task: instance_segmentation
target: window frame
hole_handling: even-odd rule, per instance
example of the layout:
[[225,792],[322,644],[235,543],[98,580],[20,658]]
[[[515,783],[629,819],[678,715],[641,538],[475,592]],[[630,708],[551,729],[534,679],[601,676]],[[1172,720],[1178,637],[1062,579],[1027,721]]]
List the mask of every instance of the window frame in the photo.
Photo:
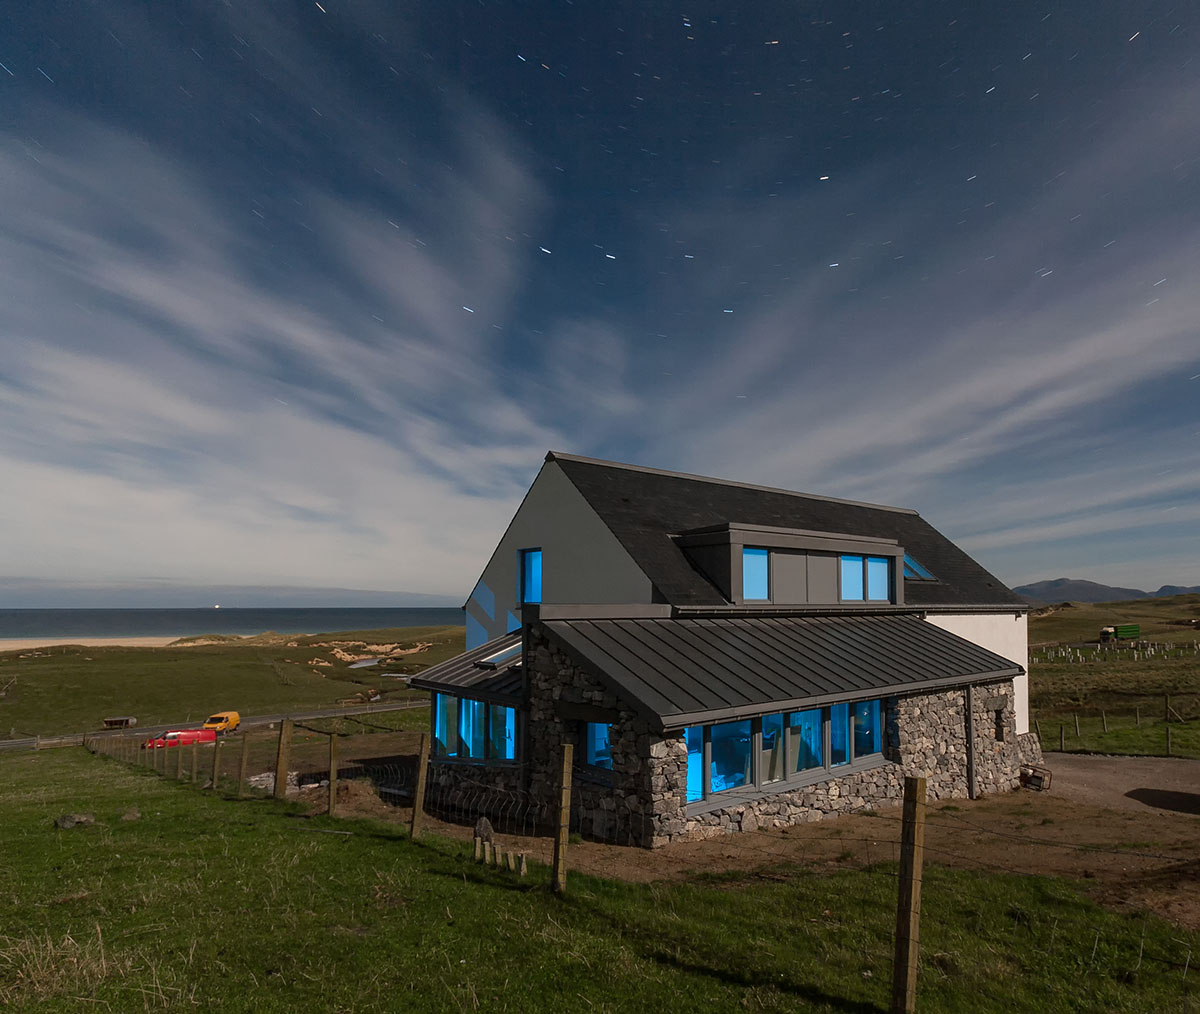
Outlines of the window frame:
[[[541,547],[529,547],[518,550],[518,600],[521,605],[530,604],[540,604],[543,600],[544,591],[543,552]],[[536,558],[536,578],[537,598],[530,598],[530,564]]]
[[[702,748],[700,752],[700,798],[689,801],[685,790],[685,813],[694,815],[735,805],[751,798],[760,798],[792,790],[880,766],[885,760],[887,742],[886,725],[886,697],[863,699],[879,703],[878,750],[860,755],[855,751],[854,706],[862,701],[835,702],[817,707],[771,712],[748,719],[736,719],[691,727],[699,729],[702,736]],[[751,722],[750,755],[751,780],[747,784],[712,790],[712,728],[742,721]],[[789,721],[790,715],[820,711],[821,749],[821,764],[799,771],[793,770],[795,760]],[[766,782],[766,762],[763,752],[762,726],[764,718],[782,717],[782,752],[783,778]],[[847,706],[847,761],[832,764],[831,708]],[[684,772],[686,781],[690,772],[692,753]]]
[[[838,603],[889,604],[894,604],[896,599],[895,561],[893,557],[874,555],[863,553],[840,553],[838,557]],[[845,571],[854,559],[858,561],[861,568],[860,579],[862,593],[860,597],[846,597],[844,584]],[[881,598],[871,598],[871,563],[882,563],[886,569],[886,585],[885,596]]]
[[[432,758],[435,762],[479,766],[504,766],[520,764],[522,757],[522,720],[520,708],[483,699],[434,691],[431,712],[432,736]],[[513,756],[509,758],[493,756],[495,749],[493,745],[493,716],[495,708],[503,708],[513,713]],[[469,753],[462,734],[463,714],[467,710],[463,705],[475,705],[482,707],[482,740],[480,756]],[[441,748],[441,742],[438,737],[438,723],[442,699],[453,701],[454,719],[446,733],[445,752]]]

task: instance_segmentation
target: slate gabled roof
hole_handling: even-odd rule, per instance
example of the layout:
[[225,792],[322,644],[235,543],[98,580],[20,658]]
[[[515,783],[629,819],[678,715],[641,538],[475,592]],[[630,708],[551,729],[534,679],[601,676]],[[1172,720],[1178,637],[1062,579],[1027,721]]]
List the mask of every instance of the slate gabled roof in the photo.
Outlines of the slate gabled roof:
[[716,606],[726,604],[717,588],[695,568],[670,536],[715,525],[737,523],[895,539],[937,578],[931,582],[905,581],[905,606],[951,606],[984,605],[1027,607],[1022,599],[911,510],[855,502],[615,463],[550,452],[546,460],[555,462],[654,585],[662,600],[673,605]]
[[711,619],[544,620],[546,629],[591,666],[622,697],[664,730],[828,704],[1010,678],[1023,672],[1021,666],[913,615],[738,617]]

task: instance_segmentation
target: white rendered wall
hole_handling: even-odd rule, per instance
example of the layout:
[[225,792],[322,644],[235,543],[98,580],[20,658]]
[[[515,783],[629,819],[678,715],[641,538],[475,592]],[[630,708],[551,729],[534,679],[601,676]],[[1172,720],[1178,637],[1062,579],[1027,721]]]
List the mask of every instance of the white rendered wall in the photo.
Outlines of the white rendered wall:
[[931,613],[925,618],[930,622],[1021,666],[1027,673],[1013,678],[1016,732],[1020,734],[1029,732],[1027,616],[1023,613],[978,614]]

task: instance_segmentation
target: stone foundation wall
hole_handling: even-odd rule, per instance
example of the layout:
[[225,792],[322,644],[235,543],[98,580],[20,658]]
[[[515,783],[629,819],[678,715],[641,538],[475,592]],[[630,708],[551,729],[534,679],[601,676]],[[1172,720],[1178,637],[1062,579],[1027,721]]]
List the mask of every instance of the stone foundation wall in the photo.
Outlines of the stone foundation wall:
[[[733,832],[783,827],[899,802],[905,774],[925,775],[929,800],[967,797],[967,690],[959,689],[885,698],[886,749],[881,763],[869,769],[846,772],[816,783],[767,792],[698,814],[686,813],[687,753],[683,735],[658,735],[593,674],[535,627],[531,635],[528,675],[529,700],[528,787],[534,797],[556,804],[561,743],[575,743],[577,764],[581,761],[583,723],[561,719],[555,705],[595,705],[618,713],[612,727],[612,779],[575,774],[582,834],[651,848]],[[1012,683],[1007,681],[975,686],[971,692],[977,794],[986,794],[1018,788],[1020,765],[1031,749],[1024,736],[1016,736]]]
[[1035,732],[1028,732],[1017,737],[1021,765],[1041,765],[1043,761],[1043,753],[1039,738]]

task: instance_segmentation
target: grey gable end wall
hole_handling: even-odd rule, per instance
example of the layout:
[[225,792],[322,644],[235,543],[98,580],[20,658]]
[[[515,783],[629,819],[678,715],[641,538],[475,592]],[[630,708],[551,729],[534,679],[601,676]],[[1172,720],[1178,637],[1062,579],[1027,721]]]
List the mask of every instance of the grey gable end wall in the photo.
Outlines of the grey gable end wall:
[[558,466],[552,460],[543,466],[479,579],[495,601],[490,617],[483,606],[478,586],[467,604],[467,613],[485,628],[489,640],[509,632],[509,613],[520,619],[518,554],[521,549],[538,548],[542,549],[542,602],[570,604],[651,603],[653,590],[649,579]]

